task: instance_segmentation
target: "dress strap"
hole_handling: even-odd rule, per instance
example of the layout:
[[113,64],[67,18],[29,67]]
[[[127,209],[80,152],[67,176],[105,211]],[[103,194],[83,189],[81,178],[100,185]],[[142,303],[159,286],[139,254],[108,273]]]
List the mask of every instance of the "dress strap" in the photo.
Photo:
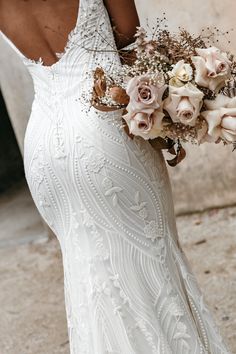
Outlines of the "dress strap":
[[78,5],[77,18],[75,27],[77,27],[80,21],[79,19],[81,11],[82,12],[83,12],[82,7],[83,9],[82,4],[84,1],[82,0],[78,0]]
[[[79,8],[80,14],[83,18],[85,15],[90,16],[91,13],[97,10],[97,8],[103,8],[104,6],[103,0],[79,0]],[[78,17],[80,17],[79,15]]]

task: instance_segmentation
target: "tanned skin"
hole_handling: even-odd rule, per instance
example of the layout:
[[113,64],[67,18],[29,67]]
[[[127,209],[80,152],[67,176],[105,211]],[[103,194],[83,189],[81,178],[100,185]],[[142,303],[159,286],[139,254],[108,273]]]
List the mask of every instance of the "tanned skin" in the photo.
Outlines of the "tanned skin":
[[[45,65],[50,66],[58,60],[55,53],[63,51],[67,41],[68,34],[75,26],[79,4],[79,0],[0,0],[0,29],[16,46],[27,58],[38,60],[41,56]],[[121,49],[133,41],[133,36],[139,23],[139,21],[135,5],[133,0],[103,0],[108,11],[114,31],[117,47]]]

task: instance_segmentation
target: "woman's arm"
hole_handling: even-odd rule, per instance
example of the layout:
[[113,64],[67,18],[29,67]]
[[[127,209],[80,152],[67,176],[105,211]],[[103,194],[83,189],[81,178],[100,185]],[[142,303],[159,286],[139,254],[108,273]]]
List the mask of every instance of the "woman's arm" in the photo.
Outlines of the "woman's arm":
[[136,27],[140,25],[140,24],[134,0],[103,0],[106,7],[110,17],[111,23],[114,29],[114,33],[116,42],[118,49],[124,48],[126,46],[130,44],[134,41],[134,35],[136,32]]

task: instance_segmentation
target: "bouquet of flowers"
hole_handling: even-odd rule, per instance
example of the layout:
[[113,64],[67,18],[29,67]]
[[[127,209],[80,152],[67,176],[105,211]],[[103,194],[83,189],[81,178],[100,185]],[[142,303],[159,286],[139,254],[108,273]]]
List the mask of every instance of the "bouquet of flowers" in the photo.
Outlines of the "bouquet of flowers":
[[137,27],[136,40],[130,56],[133,58],[132,65],[124,64],[118,71],[111,74],[104,72],[103,68],[99,67],[94,72],[93,106],[103,105],[112,108],[124,108],[123,118],[131,136],[139,136],[147,140],[154,146],[157,139],[162,141],[169,152],[176,156],[167,162],[173,167],[185,157],[185,152],[181,143],[189,142],[195,144],[201,144],[205,142],[219,143],[236,145],[236,91],[235,87],[236,63],[232,54],[223,52],[217,47],[208,45],[210,35],[205,37],[203,32],[200,36],[193,36],[184,29],[180,29],[175,35],[157,25],[156,30],[149,36],[144,28]]

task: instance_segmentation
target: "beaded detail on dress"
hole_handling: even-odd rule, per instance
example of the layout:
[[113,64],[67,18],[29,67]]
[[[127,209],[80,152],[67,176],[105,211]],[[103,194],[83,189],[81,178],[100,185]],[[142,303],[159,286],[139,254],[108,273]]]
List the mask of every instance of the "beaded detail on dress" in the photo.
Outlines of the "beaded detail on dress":
[[90,108],[84,97],[92,89],[92,71],[99,63],[107,70],[116,70],[120,64],[108,15],[102,0],[80,0],[78,21],[75,28],[69,36],[67,46],[57,63],[47,67],[41,62],[23,59],[34,80],[35,96],[25,137],[24,150],[24,162],[26,178],[35,203],[42,216],[55,233],[61,245],[64,270],[65,298],[71,354],[209,354],[224,354],[229,353],[215,325],[178,241],[170,183],[162,153],[154,151],[149,143],[139,138],[130,139],[122,129],[121,110],[114,112],[100,112],[94,108]]

